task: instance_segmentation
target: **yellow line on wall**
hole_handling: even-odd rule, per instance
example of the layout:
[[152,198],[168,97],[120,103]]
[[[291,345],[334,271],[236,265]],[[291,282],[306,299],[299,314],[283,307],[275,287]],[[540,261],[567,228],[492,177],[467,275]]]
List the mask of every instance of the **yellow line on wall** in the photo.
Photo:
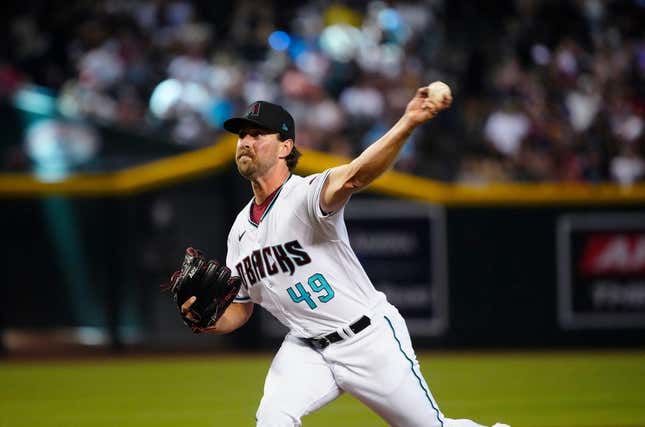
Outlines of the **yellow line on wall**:
[[[376,192],[391,196],[452,206],[544,205],[581,205],[604,204],[630,204],[645,203],[645,184],[637,184],[623,187],[615,184],[565,183],[500,183],[481,185],[443,183],[400,172],[390,171],[375,181],[369,189]],[[303,155],[298,164],[298,171],[304,175],[318,172],[327,168],[346,163],[348,159],[323,153],[303,150]]]
[[164,186],[191,179],[211,173],[223,167],[233,160],[235,155],[235,137],[227,135],[211,146],[130,168],[119,173],[116,178],[117,192],[124,194],[130,194]]
[[[537,184],[505,183],[481,185],[447,184],[391,170],[372,184],[369,190],[391,196],[451,206],[544,205],[640,204],[645,203],[645,183],[624,187],[613,184],[573,184],[545,183]],[[234,159],[235,136],[225,135],[215,145],[112,173],[75,175],[61,182],[51,183],[42,182],[30,175],[24,174],[0,174],[0,197],[36,197],[55,194],[81,197],[94,196],[123,196],[166,186],[210,174],[226,166]],[[303,155],[295,172],[304,175],[312,174],[349,161],[345,158],[302,148]]]
[[0,197],[35,197],[47,195],[61,195],[87,197],[116,196],[123,196],[169,185],[211,173],[229,163],[234,157],[235,147],[234,142],[236,138],[227,136],[219,140],[217,144],[178,155],[154,161],[117,172],[90,174],[77,174],[59,182],[43,182],[31,175],[25,174],[0,174]]
[[35,197],[47,195],[67,195],[80,196],[111,195],[115,194],[115,174],[107,173],[102,174],[80,174],[72,176],[60,182],[44,182],[31,175],[25,174],[0,174],[0,197]]

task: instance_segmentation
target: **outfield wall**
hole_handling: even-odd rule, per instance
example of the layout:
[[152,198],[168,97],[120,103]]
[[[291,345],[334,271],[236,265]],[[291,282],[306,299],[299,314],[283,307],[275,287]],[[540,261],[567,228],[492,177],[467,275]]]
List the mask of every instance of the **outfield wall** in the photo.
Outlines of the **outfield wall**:
[[[379,181],[373,191],[355,196],[346,211],[352,241],[377,288],[387,292],[406,317],[418,345],[440,347],[482,347],[633,346],[645,344],[645,190],[640,186],[627,189],[613,186],[501,185],[484,188],[450,186],[400,174],[390,174]],[[79,339],[96,343],[112,342],[115,347],[134,344],[157,348],[232,346],[236,348],[275,345],[283,332],[269,317],[258,311],[247,328],[231,336],[206,340],[187,334],[167,296],[158,294],[158,287],[175,268],[186,245],[199,247],[215,257],[224,258],[226,235],[237,211],[251,196],[248,185],[238,177],[230,161],[231,148],[221,145],[115,173],[73,178],[62,183],[46,184],[25,176],[0,176],[5,269],[1,321],[4,331],[76,330]],[[343,160],[317,153],[305,153],[300,173],[311,173]]]

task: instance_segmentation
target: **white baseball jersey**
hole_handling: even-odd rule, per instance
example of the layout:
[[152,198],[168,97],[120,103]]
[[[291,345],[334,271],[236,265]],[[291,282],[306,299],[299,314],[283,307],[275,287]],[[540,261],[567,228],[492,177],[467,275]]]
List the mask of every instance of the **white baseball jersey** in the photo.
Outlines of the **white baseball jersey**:
[[[381,416],[390,425],[400,427],[484,427],[469,420],[454,420],[443,416],[421,372],[404,319],[395,307],[388,303],[383,293],[376,291],[350,246],[342,209],[326,216],[321,210],[319,200],[328,172],[304,178],[293,174],[277,192],[257,225],[251,221],[252,200],[237,216],[228,238],[227,266],[243,278],[243,285],[236,298],[237,303],[254,302],[264,307],[290,330],[272,363],[265,382],[263,398],[256,414],[257,427],[300,427],[302,416],[314,411],[335,399],[344,391],[351,393]],[[318,337],[335,331],[344,338],[323,349],[315,348],[299,338]],[[354,335],[347,327],[367,313],[370,318],[369,326]]]
[[262,305],[297,337],[315,337],[341,328],[357,320],[372,307],[385,300],[385,295],[376,290],[363,269],[350,245],[347,231],[343,217],[343,208],[331,214],[325,214],[321,211],[319,201],[321,191],[330,169],[323,173],[306,177],[291,175],[279,190],[258,224],[254,223],[251,218],[252,199],[238,215],[228,236],[227,266],[244,280],[235,302],[252,302]]

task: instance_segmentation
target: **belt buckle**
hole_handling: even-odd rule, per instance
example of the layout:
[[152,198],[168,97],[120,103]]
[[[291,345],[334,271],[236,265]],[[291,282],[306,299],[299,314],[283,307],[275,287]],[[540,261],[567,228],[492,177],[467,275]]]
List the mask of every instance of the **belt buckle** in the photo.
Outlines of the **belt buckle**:
[[314,339],[313,342],[318,349],[323,349],[330,345],[331,341],[326,337],[328,336],[322,336],[322,337]]

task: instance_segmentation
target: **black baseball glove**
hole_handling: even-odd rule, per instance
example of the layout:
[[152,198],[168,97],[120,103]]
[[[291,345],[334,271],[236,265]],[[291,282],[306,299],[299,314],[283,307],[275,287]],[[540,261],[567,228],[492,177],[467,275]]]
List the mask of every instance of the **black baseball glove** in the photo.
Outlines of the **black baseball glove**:
[[[184,323],[196,333],[201,333],[201,329],[213,326],[232,302],[240,289],[241,283],[240,277],[231,275],[230,269],[215,260],[207,260],[202,252],[189,246],[186,251],[180,270],[173,274],[169,283],[161,286],[165,290],[169,290],[178,306]],[[189,310],[190,315],[181,313],[181,306],[192,296],[196,296],[196,300],[191,306]]]

